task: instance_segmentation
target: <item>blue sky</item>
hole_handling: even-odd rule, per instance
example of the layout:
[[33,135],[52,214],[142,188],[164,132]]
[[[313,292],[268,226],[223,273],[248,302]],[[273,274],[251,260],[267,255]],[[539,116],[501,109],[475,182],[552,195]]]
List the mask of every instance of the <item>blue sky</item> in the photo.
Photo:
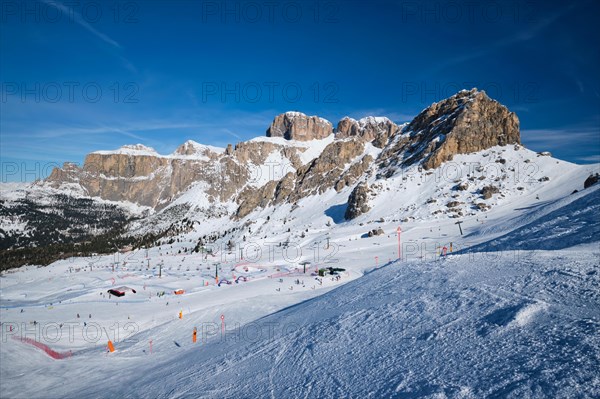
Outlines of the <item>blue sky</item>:
[[167,154],[188,139],[221,147],[264,134],[274,115],[290,110],[320,115],[335,123],[344,116],[383,115],[397,122],[408,121],[427,106],[464,88],[478,87],[519,114],[523,143],[534,150],[549,150],[557,157],[579,163],[600,162],[600,48],[597,41],[597,17],[600,7],[597,1],[565,2],[531,1],[518,2],[380,1],[210,1],[9,1],[2,0],[0,38],[0,74],[1,86],[0,154],[2,158],[2,180],[30,180],[47,175],[52,166],[67,161],[81,163],[88,152],[141,142]]

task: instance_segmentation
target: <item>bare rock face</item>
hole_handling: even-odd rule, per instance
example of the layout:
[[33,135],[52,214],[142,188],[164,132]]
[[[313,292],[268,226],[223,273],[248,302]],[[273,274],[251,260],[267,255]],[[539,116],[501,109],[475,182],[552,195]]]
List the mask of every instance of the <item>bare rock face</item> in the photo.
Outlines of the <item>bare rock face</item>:
[[[290,160],[290,165],[297,169],[301,164],[299,155],[303,149],[292,147],[287,147],[267,141],[255,142],[249,141],[239,143],[235,146],[235,150],[231,151],[231,155],[241,164],[248,164],[259,165],[263,164],[269,155],[274,152],[280,152],[283,157]],[[281,166],[285,169],[285,164]]]
[[230,199],[249,178],[249,172],[228,157],[209,147],[188,141],[169,156],[163,156],[146,147],[134,146],[127,146],[115,151],[101,151],[89,154],[86,158],[82,168],[65,167],[55,169],[45,183],[54,187],[59,187],[65,183],[76,182],[88,195],[114,201],[127,201],[157,209],[161,209],[194,184],[200,182],[206,183],[206,195],[221,202]]
[[344,117],[338,124],[335,132],[336,138],[359,137],[364,140],[373,143],[373,145],[379,148],[383,148],[387,143],[388,139],[398,131],[400,127],[386,117],[368,117],[357,120],[348,117]]
[[351,186],[357,182],[365,173],[369,169],[372,164],[373,160],[372,156],[368,155],[365,155],[360,162],[357,162],[351,165],[343,175],[339,179],[335,184],[334,188],[338,193],[346,187]]
[[454,155],[471,153],[483,150],[497,145],[520,144],[519,120],[515,114],[511,112],[504,106],[488,97],[485,92],[474,89],[468,91],[464,90],[449,98],[433,104],[422,112],[402,130],[401,140],[398,140],[385,150],[381,157],[395,164],[410,165],[420,161],[425,169],[437,168],[444,162],[451,160]]
[[[95,196],[114,201],[128,201],[149,206],[157,206],[161,199],[166,201],[169,199],[168,190],[169,182],[163,179],[165,171],[169,164],[168,159],[158,157],[151,152],[130,153],[126,151],[111,153],[92,153],[86,156],[83,167],[76,171],[66,172],[74,174],[72,178],[91,196]],[[47,180],[51,186],[59,186],[66,180],[60,176],[65,172],[64,167],[62,171],[55,170]],[[158,193],[165,193],[163,197]]]
[[239,206],[236,212],[236,218],[242,218],[246,216],[258,207],[266,207],[274,197],[274,193],[277,185],[277,181],[271,181],[258,189],[254,189],[247,186],[238,198]]
[[[271,182],[261,188],[244,190],[237,198],[238,208],[236,212],[236,217],[241,218],[245,217],[257,207],[265,207],[269,205],[275,205],[285,202],[294,203],[303,198],[313,195],[321,194],[334,187],[338,192],[344,188],[355,183],[371,165],[372,157],[368,155],[358,158],[364,151],[364,142],[357,139],[335,141],[327,146],[319,156],[309,163],[298,168],[295,173],[290,172],[277,182]],[[347,164],[352,164],[345,170]]]
[[[55,168],[44,183],[56,188],[67,184],[78,185],[85,194],[113,201],[127,201],[161,210],[193,185],[199,183],[204,184],[204,193],[211,202],[223,202],[235,199],[246,185],[251,184],[260,175],[258,167],[265,164],[269,156],[279,153],[279,157],[285,159],[281,174],[285,174],[287,165],[296,169],[302,165],[299,154],[307,148],[290,147],[268,142],[247,142],[238,144],[234,149],[231,145],[224,149],[203,145],[192,141],[188,141],[176,149],[175,153],[165,156],[161,155],[152,149],[142,145],[126,146],[114,151],[100,151],[89,154],[81,168],[74,164],[66,164],[61,168]],[[279,179],[283,176],[273,176],[274,181]]]
[[491,185],[490,185],[483,187],[481,190],[481,194],[484,199],[488,199],[490,198],[495,194],[499,193],[500,191],[498,187]]
[[371,209],[368,205],[368,200],[369,188],[367,183],[361,183],[355,187],[349,197],[348,202],[348,206],[345,213],[345,219],[350,220],[354,219],[362,214],[366,213]]
[[586,189],[599,182],[600,180],[600,174],[596,173],[597,174],[592,174],[588,176],[588,177],[584,182],[584,189]]
[[317,139],[322,139],[333,133],[333,125],[328,121],[322,118],[315,116],[308,116],[299,112],[287,112],[277,116],[267,130],[267,137],[282,137],[289,140],[307,141]]
[[197,157],[204,157],[210,159],[217,159],[223,151],[214,147],[203,145],[191,140],[189,140],[177,148],[174,154],[182,156]]
[[[79,179],[78,178],[82,170],[76,164],[69,162],[64,162],[62,168],[54,167],[46,181],[57,182],[69,184],[77,184]],[[58,183],[52,185],[55,187],[58,187]]]
[[336,129],[335,130],[335,138],[347,138],[353,136],[361,136],[360,128],[357,120],[349,117],[344,117],[339,121]]
[[364,143],[359,140],[348,140],[346,141],[335,141],[327,146],[323,151],[320,156],[302,168],[298,170],[296,187],[289,197],[289,201],[293,202],[310,195],[320,194],[333,187],[337,181],[341,179],[341,175],[346,165],[364,152]]

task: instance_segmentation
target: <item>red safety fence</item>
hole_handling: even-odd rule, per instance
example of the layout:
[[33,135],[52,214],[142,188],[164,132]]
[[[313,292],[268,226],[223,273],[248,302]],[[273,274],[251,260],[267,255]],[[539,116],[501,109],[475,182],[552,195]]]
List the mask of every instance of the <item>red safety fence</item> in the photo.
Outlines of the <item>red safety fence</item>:
[[22,342],[27,343],[36,347],[42,350],[49,356],[54,359],[58,359],[58,360],[67,358],[72,356],[72,351],[62,353],[52,350],[51,348],[44,344],[29,338],[25,337],[13,337],[13,338],[21,341]]

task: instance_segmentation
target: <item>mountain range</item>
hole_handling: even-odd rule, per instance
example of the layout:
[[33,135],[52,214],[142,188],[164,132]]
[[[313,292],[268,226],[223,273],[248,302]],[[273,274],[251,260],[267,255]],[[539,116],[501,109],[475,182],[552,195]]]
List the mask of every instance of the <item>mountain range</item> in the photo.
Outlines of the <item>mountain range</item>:
[[[132,245],[156,243],[159,238],[191,232],[202,242],[241,242],[248,238],[267,239],[269,231],[281,241],[296,239],[354,220],[360,224],[376,220],[407,223],[412,221],[454,218],[485,218],[488,211],[523,196],[534,202],[560,184],[562,193],[583,188],[583,182],[595,171],[593,166],[580,166],[552,158],[550,153],[530,151],[521,145],[518,116],[482,91],[464,90],[423,110],[410,123],[398,124],[385,117],[370,116],[359,120],[345,117],[335,125],[325,119],[291,111],[276,116],[264,136],[221,148],[187,141],[169,155],[162,155],[142,144],[127,145],[113,151],[95,151],[86,156],[83,165],[68,163],[54,169],[47,179],[13,190],[4,190],[0,204],[0,235],[4,257],[18,248],[31,248],[49,244],[90,242],[90,237],[104,236],[106,240],[98,250],[114,250],[115,243],[106,237],[139,237]],[[314,214],[308,220],[296,210],[309,206]]]

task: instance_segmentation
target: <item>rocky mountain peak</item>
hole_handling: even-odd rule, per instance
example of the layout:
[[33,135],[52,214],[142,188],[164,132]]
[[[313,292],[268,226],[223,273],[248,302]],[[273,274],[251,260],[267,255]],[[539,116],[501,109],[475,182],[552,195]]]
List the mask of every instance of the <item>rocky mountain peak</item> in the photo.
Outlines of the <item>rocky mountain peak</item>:
[[462,90],[452,97],[433,104],[424,110],[408,124],[385,151],[382,157],[386,166],[390,164],[410,165],[420,161],[425,169],[436,168],[444,162],[451,160],[454,155],[471,153],[486,149],[497,145],[520,144],[519,120],[516,115],[498,102],[489,98],[485,92],[474,89],[468,90]]
[[192,140],[188,140],[177,148],[174,153],[180,155],[192,155],[196,154],[200,152],[204,149],[200,144]]
[[302,113],[290,111],[276,116],[266,133],[267,137],[282,137],[289,140],[307,141],[317,139],[322,139],[330,135],[333,131],[333,125],[325,119],[315,116],[308,116]]
[[196,142],[192,140],[188,140],[183,144],[181,145],[175,150],[174,155],[189,156],[199,155],[200,156],[207,156],[213,154],[219,154],[224,152],[225,150],[221,148],[205,145]]
[[399,128],[396,124],[386,117],[376,117],[371,116],[356,120],[345,116],[338,124],[335,132],[336,138],[359,137],[365,141],[372,142],[375,147],[382,148],[386,145],[389,138],[397,132]]

